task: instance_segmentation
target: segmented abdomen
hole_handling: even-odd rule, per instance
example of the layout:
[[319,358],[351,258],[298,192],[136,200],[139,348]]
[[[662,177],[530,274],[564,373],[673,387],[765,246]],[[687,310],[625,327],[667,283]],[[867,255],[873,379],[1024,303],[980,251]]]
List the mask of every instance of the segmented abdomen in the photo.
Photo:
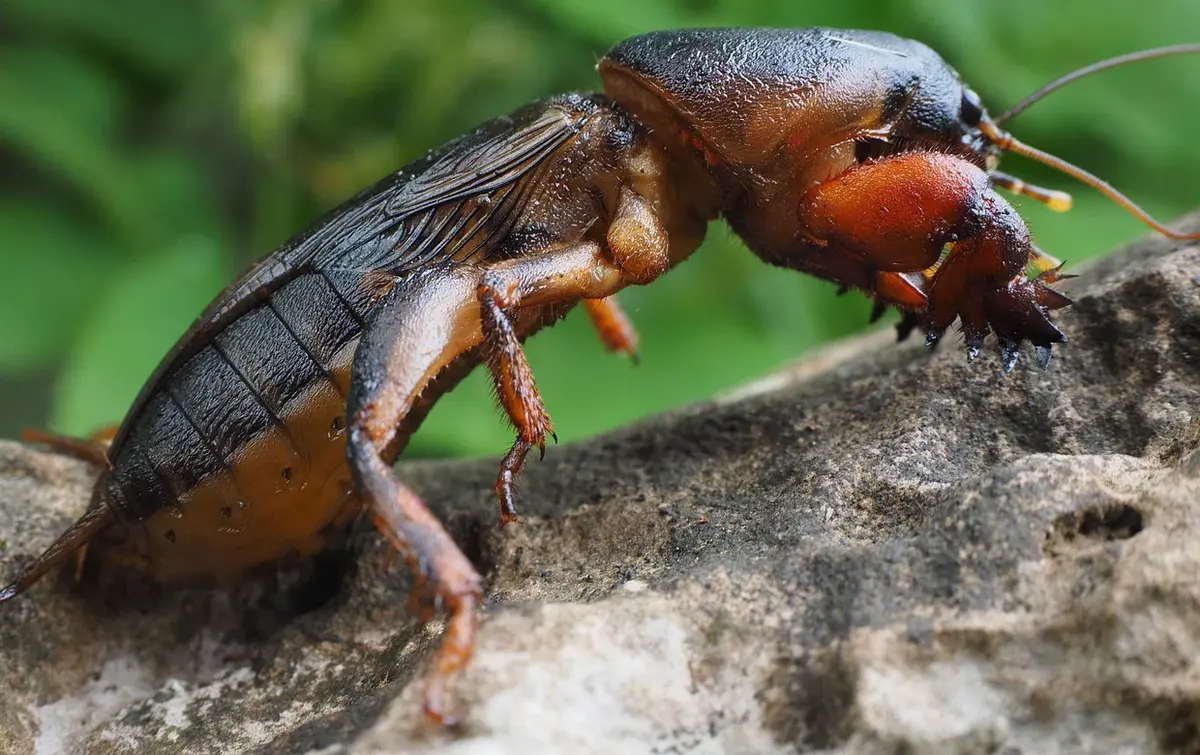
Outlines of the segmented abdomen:
[[107,500],[124,520],[142,523],[147,532],[145,550],[159,577],[170,578],[172,571],[223,574],[288,555],[319,551],[314,535],[339,517],[351,502],[350,479],[345,467],[345,397],[348,391],[350,361],[371,303],[356,273],[308,273],[288,283],[218,333],[172,373],[164,376],[114,455],[114,466],[106,485]]

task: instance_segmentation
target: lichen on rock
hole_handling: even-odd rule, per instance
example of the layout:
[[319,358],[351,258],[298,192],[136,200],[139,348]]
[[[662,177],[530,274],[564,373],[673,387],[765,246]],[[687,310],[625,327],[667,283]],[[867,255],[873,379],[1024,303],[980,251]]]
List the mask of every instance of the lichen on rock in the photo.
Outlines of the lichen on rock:
[[[737,391],[588,441],[552,449],[521,486],[523,524],[499,530],[493,497],[495,460],[402,463],[400,473],[441,513],[464,548],[488,576],[488,604],[476,659],[452,690],[463,724],[449,733],[431,728],[420,716],[418,675],[441,627],[416,627],[406,613],[403,569],[385,569],[386,544],[365,527],[343,552],[234,590],[157,588],[91,574],[78,586],[64,573],[0,609],[0,666],[8,671],[0,697],[0,753],[176,751],[180,752],[721,753],[1200,752],[1200,247],[1152,238],[1092,265],[1067,287],[1076,304],[1056,316],[1069,340],[1044,372],[1027,356],[1006,376],[993,355],[969,363],[951,343],[932,353],[882,332],[852,340]],[[70,460],[4,442],[0,447],[0,577],[7,577],[49,543],[87,504],[88,470]]]

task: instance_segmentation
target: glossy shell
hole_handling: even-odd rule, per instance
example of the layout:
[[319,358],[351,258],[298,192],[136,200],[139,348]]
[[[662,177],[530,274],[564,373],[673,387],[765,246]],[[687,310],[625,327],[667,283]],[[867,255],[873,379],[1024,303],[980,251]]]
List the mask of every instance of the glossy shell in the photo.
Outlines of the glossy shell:
[[[376,304],[393,287],[414,286],[425,296],[435,296],[439,271],[510,255],[529,229],[532,203],[549,188],[532,179],[545,169],[546,158],[574,138],[588,121],[607,111],[604,98],[568,95],[528,106],[452,142],[367,189],[265,259],[219,296],[158,368],[126,418],[109,452],[114,467],[98,480],[98,504],[114,508],[120,523],[104,537],[110,557],[169,581],[228,581],[256,566],[321,551],[329,534],[348,523],[360,508],[346,460],[346,402],[351,390],[351,361]],[[439,392],[453,387],[442,380]]]

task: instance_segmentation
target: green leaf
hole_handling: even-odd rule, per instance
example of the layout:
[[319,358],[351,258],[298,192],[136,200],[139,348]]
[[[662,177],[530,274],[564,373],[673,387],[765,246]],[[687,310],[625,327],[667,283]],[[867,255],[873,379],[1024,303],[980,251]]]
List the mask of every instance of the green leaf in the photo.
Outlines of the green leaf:
[[667,29],[681,26],[681,14],[675,3],[664,0],[609,0],[603,3],[596,3],[589,0],[536,0],[532,4],[563,27],[580,36],[608,45],[635,34],[655,29]]
[[98,83],[100,79],[87,77],[77,68],[67,75],[68,67],[31,66],[28,58],[15,58],[24,65],[10,66],[14,59],[10,54],[0,53],[0,142],[8,142],[15,151],[40,164],[79,189],[84,198],[98,207],[106,219],[130,237],[136,238],[145,236],[145,220],[129,183],[123,180],[125,162],[109,142],[105,130],[114,104],[103,100],[97,90],[89,89],[83,103],[73,101],[76,87],[88,88],[87,82]]
[[145,71],[163,73],[185,70],[195,62],[196,56],[211,45],[212,22],[204,3],[186,2],[162,2],[158,0],[52,0],[6,0],[4,12],[18,27],[69,35],[104,48],[108,52],[137,65]]
[[0,243],[4,251],[4,274],[0,276],[0,372],[11,376],[48,366],[63,352],[97,298],[118,255],[112,247],[68,218],[63,218],[46,207],[11,201],[0,206]]
[[82,435],[120,420],[158,363],[232,276],[223,263],[223,256],[217,243],[208,237],[191,236],[182,238],[158,255],[144,257],[135,265],[126,266],[101,299],[70,356],[56,392],[51,424],[57,431]]
[[130,153],[113,144],[110,134],[122,103],[115,86],[101,71],[72,56],[30,49],[0,50],[0,141],[7,141],[19,153],[61,177],[99,210],[104,219],[122,236],[119,243],[126,249],[157,247],[183,232],[200,231],[219,225],[199,164],[181,149],[160,148]]
[[85,57],[62,49],[11,45],[0,51],[0,68],[13,78],[13,82],[21,84],[24,92],[41,94],[45,101],[53,101],[64,118],[99,135],[105,136],[111,132],[117,113],[125,104],[120,87],[104,67]]
[[[211,188],[199,164],[181,150],[160,149],[142,153],[125,165],[122,178],[129,186],[143,219],[144,226],[152,231],[151,239],[174,239],[190,233],[213,236],[218,244],[225,225],[214,205]],[[155,256],[159,254],[159,248],[152,244],[149,250],[142,249],[134,250]]]

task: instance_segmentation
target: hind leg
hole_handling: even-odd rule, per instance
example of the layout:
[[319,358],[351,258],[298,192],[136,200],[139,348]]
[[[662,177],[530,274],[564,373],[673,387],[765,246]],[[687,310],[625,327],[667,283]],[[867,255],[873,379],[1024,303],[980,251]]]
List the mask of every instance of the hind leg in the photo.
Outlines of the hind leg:
[[452,718],[446,696],[446,684],[470,660],[476,636],[483,585],[481,576],[421,499],[398,479],[391,467],[406,436],[399,431],[421,395],[447,366],[480,344],[477,298],[478,271],[463,268],[412,286],[396,287],[380,304],[365,329],[354,358],[347,408],[348,460],[358,494],[381,531],[417,577],[412,599],[423,608],[419,617],[424,620],[434,613],[445,613],[448,625],[425,681],[424,704],[428,717],[449,724]]
[[[0,592],[0,603],[22,592],[53,568],[67,559],[73,551],[75,560],[75,580],[81,580],[90,539],[113,519],[112,510],[100,504],[94,497],[88,512],[18,577],[18,581]],[[31,429],[23,429],[21,439],[29,443],[39,443],[50,447],[53,452],[81,460],[105,469],[111,469],[111,463],[107,455],[108,448],[117,431],[117,425],[101,429],[88,438],[79,438]]]
[[109,467],[110,463],[106,453],[117,430],[117,426],[111,426],[98,431],[88,438],[79,438],[31,429],[22,430],[22,440],[26,442],[44,444],[57,453],[80,459],[98,466]]
[[[454,723],[446,692],[447,682],[467,665],[473,652],[479,623],[479,606],[482,598],[483,580],[434,515],[416,494],[396,479],[392,470],[365,441],[352,456],[361,487],[370,493],[374,521],[394,549],[405,559],[417,578],[410,604],[417,609],[418,618],[423,622],[442,612],[447,613],[448,621],[444,636],[425,681],[424,708],[427,715],[435,721],[449,725]],[[369,433],[369,427],[360,427],[361,431]]]

